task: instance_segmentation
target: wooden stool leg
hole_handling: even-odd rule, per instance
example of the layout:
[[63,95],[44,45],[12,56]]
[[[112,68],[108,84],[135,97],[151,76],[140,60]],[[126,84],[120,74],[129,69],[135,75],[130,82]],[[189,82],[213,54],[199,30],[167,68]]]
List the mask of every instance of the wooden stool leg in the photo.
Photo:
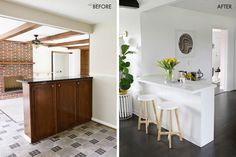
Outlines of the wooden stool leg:
[[158,129],[159,123],[158,118],[156,110],[156,108],[154,100],[153,99],[152,104],[154,114],[155,120],[157,127]]
[[160,115],[160,121],[158,127],[158,136],[157,140],[160,141],[161,132],[162,120],[163,114],[163,110],[161,110]]
[[168,135],[169,143],[169,147],[170,149],[172,144],[170,143],[173,141],[171,141],[172,127],[172,112],[170,109],[169,114],[170,114],[170,118],[169,122],[170,120],[169,126],[170,124],[169,128],[170,127]]
[[138,129],[139,131],[141,127],[141,123],[142,109],[142,102],[139,102],[139,111],[140,109],[139,114],[138,125]]
[[145,105],[145,112],[146,124],[145,122],[146,126],[146,134],[148,134],[149,118],[148,117],[149,113],[148,115],[148,102],[146,102]]
[[181,142],[182,140],[182,133],[180,127],[179,120],[178,111],[179,110],[175,109],[175,112],[177,124],[179,134],[179,138]]

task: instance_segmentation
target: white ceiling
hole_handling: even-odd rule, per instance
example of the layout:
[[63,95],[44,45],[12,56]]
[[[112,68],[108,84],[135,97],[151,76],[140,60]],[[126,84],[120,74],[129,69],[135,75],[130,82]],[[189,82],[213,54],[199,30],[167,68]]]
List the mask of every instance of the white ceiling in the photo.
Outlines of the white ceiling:
[[[236,18],[236,0],[201,0],[182,0],[182,1],[174,3],[169,6],[172,6],[187,9],[192,10],[209,13],[223,16],[227,16]],[[218,4],[232,4],[232,9],[217,9]]]
[[6,33],[7,32],[15,28],[16,27],[20,26],[21,25],[25,23],[21,21],[11,20],[13,19],[1,18],[0,16],[0,34]]
[[[39,35],[38,38],[40,38],[53,35],[61,33],[66,32],[66,30],[55,28],[46,26],[42,26],[27,32],[14,37],[8,39],[8,40],[17,41],[23,41],[23,42],[32,40],[33,39],[35,34]],[[4,24],[7,25],[7,23]],[[1,31],[1,27],[0,29]]]
[[[35,29],[19,35],[8,39],[7,40],[15,41],[19,41],[24,42],[32,40],[36,37],[33,36],[36,34],[40,36],[37,38],[40,38],[57,34],[65,32],[69,31],[68,30],[55,28],[53,27],[45,26],[41,26]],[[26,22],[20,21],[19,21],[2,17],[0,17],[0,35],[5,33],[25,23]],[[62,39],[55,40],[51,41],[45,41],[45,43],[58,43],[72,41],[78,40],[89,39],[89,34],[82,34],[84,35],[79,35],[66,38]],[[67,45],[70,46],[78,46],[89,45],[87,44],[78,44],[74,45]]]
[[67,38],[56,40],[44,42],[47,43],[60,43],[70,41],[81,40],[85,39],[89,39],[89,35],[87,34],[82,34],[84,35],[74,36]]
[[140,8],[138,9],[137,10],[141,12],[147,11],[155,8],[158,7],[169,4],[175,2],[180,1],[182,0],[138,0],[139,4],[140,4]]
[[[91,24],[95,24],[105,22],[103,21],[109,20],[116,17],[116,11],[117,3],[116,5],[117,0],[95,0],[97,1],[91,0],[5,0],[7,1],[19,4],[33,8],[34,8],[48,12],[70,18],[81,21]],[[112,9],[94,9],[88,4],[96,3],[94,2],[101,4],[110,4],[112,5]]]

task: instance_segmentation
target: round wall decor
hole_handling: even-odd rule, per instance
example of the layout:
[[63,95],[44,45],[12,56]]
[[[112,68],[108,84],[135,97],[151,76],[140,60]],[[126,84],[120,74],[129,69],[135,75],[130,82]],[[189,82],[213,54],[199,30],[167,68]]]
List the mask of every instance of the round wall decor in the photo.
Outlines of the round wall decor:
[[188,54],[192,51],[193,47],[193,40],[191,36],[189,34],[185,33],[180,36],[178,46],[179,44],[179,50],[184,54]]

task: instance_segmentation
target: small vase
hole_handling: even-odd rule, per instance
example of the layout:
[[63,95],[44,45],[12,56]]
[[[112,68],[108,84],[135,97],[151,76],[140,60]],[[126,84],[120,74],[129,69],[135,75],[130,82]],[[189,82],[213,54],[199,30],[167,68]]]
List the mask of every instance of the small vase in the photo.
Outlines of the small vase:
[[172,82],[173,78],[173,70],[166,70],[166,81],[168,82]]

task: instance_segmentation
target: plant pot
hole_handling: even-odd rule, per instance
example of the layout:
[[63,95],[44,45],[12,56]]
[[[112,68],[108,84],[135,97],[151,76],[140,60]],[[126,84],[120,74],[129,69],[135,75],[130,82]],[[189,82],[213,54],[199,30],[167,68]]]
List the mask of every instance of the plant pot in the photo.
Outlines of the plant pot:
[[119,92],[120,95],[126,95],[128,92],[128,90],[124,90],[120,89]]
[[131,118],[133,113],[132,104],[132,99],[131,95],[127,94],[123,95],[119,95],[120,107],[119,114],[120,120],[125,120]]

